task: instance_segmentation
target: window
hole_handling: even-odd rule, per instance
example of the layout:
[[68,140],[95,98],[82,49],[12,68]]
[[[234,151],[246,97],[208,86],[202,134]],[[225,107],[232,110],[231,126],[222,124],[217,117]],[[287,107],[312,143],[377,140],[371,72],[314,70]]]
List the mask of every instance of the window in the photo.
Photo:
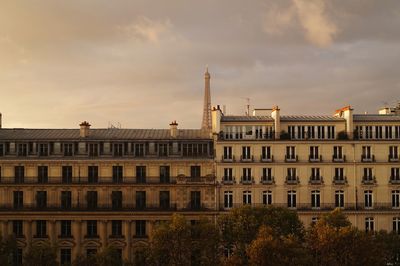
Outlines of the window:
[[224,208],[232,208],[233,206],[233,192],[231,191],[225,191],[224,194]]
[[199,191],[191,191],[191,199],[190,203],[191,205],[191,209],[196,210],[200,209],[201,207],[201,192]]
[[393,232],[397,232],[395,233],[400,234],[400,217],[394,217],[393,220]]
[[17,147],[17,152],[18,156],[27,156],[27,144],[21,143],[23,144],[18,144]]
[[64,156],[73,156],[73,144],[71,143],[64,143],[62,147]]
[[71,230],[71,221],[69,220],[61,220],[60,227],[60,233],[61,233],[60,237],[63,238],[68,238],[72,237]]
[[136,194],[136,208],[139,209],[144,209],[146,206],[146,192],[144,191],[137,191]]
[[224,149],[223,160],[231,160],[233,159],[232,152],[232,147],[230,146],[224,146]]
[[137,183],[146,183],[146,166],[136,166],[136,179]]
[[224,168],[224,174],[223,181],[226,182],[233,182],[233,169],[231,168]]
[[23,208],[23,191],[14,191],[13,194],[13,205],[14,209],[18,209]]
[[297,177],[296,168],[287,168],[287,181],[297,181]]
[[388,139],[392,139],[393,137],[392,130],[392,126],[385,126],[385,138]]
[[61,208],[64,209],[70,209],[72,206],[72,200],[71,191],[61,191]]
[[320,181],[321,179],[320,172],[320,168],[311,168],[311,181]]
[[318,190],[313,190],[315,191],[311,191],[311,207],[314,208],[320,208],[320,191]]
[[201,176],[201,167],[199,166],[191,166],[191,178],[200,178]]
[[262,146],[262,152],[261,156],[262,160],[272,160],[271,147],[269,146]]
[[252,203],[252,199],[251,198],[252,195],[251,191],[244,191],[243,194],[243,204],[250,204]]
[[362,161],[368,160],[368,161],[372,159],[371,148],[371,146],[362,146]]
[[393,168],[392,166],[391,170],[391,174],[390,179],[393,181],[400,181],[400,168],[397,167]]
[[47,237],[46,225],[46,221],[44,220],[37,220],[36,223],[36,236],[34,237],[42,238]]
[[334,181],[343,181],[345,180],[344,173],[344,168],[335,168],[335,172]]
[[242,146],[242,160],[250,160],[251,158],[251,153],[250,146]]
[[46,166],[38,166],[38,183],[48,183],[48,167]]
[[262,168],[262,181],[265,182],[272,182],[273,179],[272,174],[272,168]]
[[89,143],[88,148],[89,146],[89,156],[98,156],[98,144],[94,143]]
[[272,191],[264,191],[262,192],[262,196],[263,204],[266,205],[271,205],[272,203]]
[[24,170],[24,166],[15,166],[14,170],[15,174],[15,183],[24,183],[24,175],[25,171]]
[[287,204],[288,208],[296,208],[296,191],[290,190],[292,191],[288,191],[287,196]]
[[122,221],[120,220],[112,220],[112,236],[115,237],[121,237],[122,235]]
[[87,237],[97,237],[97,221],[95,220],[88,220],[87,223]]
[[135,225],[135,236],[139,238],[147,237],[146,236],[146,221],[144,220],[136,220]]
[[396,146],[390,146],[389,149],[389,160],[397,160],[399,159],[398,152],[398,147]]
[[325,126],[317,126],[317,138],[320,139],[325,139]]
[[375,138],[377,139],[381,139],[383,138],[382,129],[383,129],[382,126],[375,126]]
[[160,191],[159,194],[159,204],[161,209],[169,209],[170,207],[170,192],[168,191]]
[[335,207],[338,208],[344,208],[344,191],[342,190],[338,190],[336,191],[335,192]]
[[37,191],[36,194],[36,202],[37,208],[46,208],[47,206],[47,192],[45,191]]
[[72,166],[62,166],[62,183],[67,184],[73,183],[72,182]]
[[88,166],[88,183],[98,183],[98,166]]
[[14,266],[18,266],[22,265],[23,254],[23,250],[20,248],[18,248],[14,250],[13,255],[13,264]]
[[113,210],[122,209],[122,205],[123,199],[122,191],[112,191],[111,196],[112,204],[112,208]]
[[320,217],[312,217],[311,220],[311,224],[314,225],[318,222],[319,218]]
[[13,230],[13,234],[14,234],[16,238],[20,238],[23,237],[24,233],[23,232],[23,221],[21,220],[13,220],[12,222]]
[[309,159],[312,161],[319,160],[319,147],[317,146],[310,146],[310,150]]
[[67,248],[64,248],[60,249],[60,260],[61,266],[64,266],[71,265],[71,249]]
[[144,156],[145,146],[143,143],[135,143],[134,146],[134,155],[137,157],[142,157]]
[[306,135],[305,134],[305,126],[297,126],[297,139],[305,139]]
[[48,156],[48,144],[46,143],[40,143],[39,146],[39,156]]
[[287,146],[286,149],[286,160],[296,160],[296,153],[295,146]]
[[311,139],[315,139],[315,127],[313,126],[308,126],[307,129],[307,138]]
[[393,190],[392,193],[392,207],[395,208],[399,208],[400,206],[400,190]]
[[341,146],[334,146],[333,149],[333,158],[334,162],[336,160],[340,160],[344,159],[343,154],[343,147]]
[[372,217],[368,217],[366,218],[365,219],[365,231],[368,232],[374,231],[374,218]]
[[327,135],[328,133],[327,138],[330,139],[335,139],[335,127],[333,126],[327,126]]
[[372,208],[373,206],[373,194],[372,190],[368,190],[364,191],[364,207],[367,208]]
[[113,166],[112,169],[113,173],[112,171],[112,177],[113,183],[122,183],[123,181],[123,167],[121,166]]
[[160,166],[160,183],[169,183],[170,181],[170,167],[168,166]]
[[113,155],[116,157],[122,157],[124,153],[123,148],[123,144],[121,143],[114,143],[113,146]]
[[[166,143],[159,143],[158,146],[158,155],[162,157],[168,156],[168,146],[170,146]],[[199,154],[195,154],[193,155],[197,155]],[[197,148],[197,144],[196,147]],[[197,149],[195,150],[197,151]]]
[[87,208],[90,209],[96,209],[97,207],[98,200],[98,196],[97,191],[87,191]]
[[243,168],[242,171],[243,175],[242,177],[242,181],[243,183],[247,183],[252,182],[252,175],[251,168]]
[[364,126],[365,130],[365,138],[368,139],[372,139],[373,135],[371,134],[373,133],[372,126]]

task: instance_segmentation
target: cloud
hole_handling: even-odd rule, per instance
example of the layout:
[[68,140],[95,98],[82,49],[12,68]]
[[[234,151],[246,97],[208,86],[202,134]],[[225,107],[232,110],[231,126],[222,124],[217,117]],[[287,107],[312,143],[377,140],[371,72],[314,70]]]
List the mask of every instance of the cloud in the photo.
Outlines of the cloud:
[[314,44],[318,46],[323,47],[330,45],[332,43],[334,35],[338,32],[338,30],[335,24],[329,20],[325,13],[325,4],[323,0],[293,0],[293,2],[296,7],[299,20],[301,24],[306,32],[306,36],[309,41]]
[[159,43],[160,39],[170,34],[172,30],[172,24],[169,19],[162,21],[158,21],[152,20],[144,16],[140,16],[134,20],[131,24],[123,26],[118,26],[118,30],[127,36],[133,39],[148,42],[155,43]]

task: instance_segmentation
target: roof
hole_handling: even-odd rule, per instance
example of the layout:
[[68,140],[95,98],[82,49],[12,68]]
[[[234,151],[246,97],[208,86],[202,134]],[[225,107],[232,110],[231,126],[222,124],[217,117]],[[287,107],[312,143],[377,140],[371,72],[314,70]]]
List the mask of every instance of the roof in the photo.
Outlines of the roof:
[[[198,129],[178,129],[178,133],[176,138],[171,137],[169,129],[90,129],[90,135],[84,139],[103,140],[145,140],[174,139],[178,139],[182,140],[187,139],[189,140],[194,139],[211,139],[210,134],[206,131]],[[6,129],[2,128],[0,131],[0,140],[76,140],[80,139],[80,129]]]
[[222,122],[272,122],[274,121],[272,117],[270,116],[222,116],[221,121]]
[[356,122],[374,122],[387,121],[400,122],[400,115],[390,114],[354,114],[353,117],[353,121]]
[[308,122],[319,121],[345,121],[345,119],[344,118],[336,117],[328,115],[288,115],[284,116],[281,116],[280,120],[285,122],[296,121]]

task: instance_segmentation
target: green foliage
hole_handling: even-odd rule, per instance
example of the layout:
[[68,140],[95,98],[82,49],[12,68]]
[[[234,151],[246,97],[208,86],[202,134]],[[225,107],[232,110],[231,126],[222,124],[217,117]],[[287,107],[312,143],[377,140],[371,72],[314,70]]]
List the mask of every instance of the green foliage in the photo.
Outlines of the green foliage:
[[0,235],[0,265],[8,266],[9,265],[13,265],[13,254],[15,251],[17,247],[16,240],[14,236],[9,236],[4,238]]
[[318,223],[322,223],[326,225],[328,225],[335,228],[339,228],[351,226],[351,223],[346,216],[342,212],[339,208],[337,208],[331,212],[324,215],[321,218],[318,222]]
[[83,256],[81,255],[76,258],[73,263],[74,266],[118,266],[122,265],[122,261],[116,249],[112,246],[108,246],[108,247],[103,248],[100,252],[95,255],[87,256]]
[[24,259],[24,265],[29,266],[51,266],[58,265],[57,258],[57,247],[50,244],[50,242],[45,242],[38,245],[32,245],[25,254]]

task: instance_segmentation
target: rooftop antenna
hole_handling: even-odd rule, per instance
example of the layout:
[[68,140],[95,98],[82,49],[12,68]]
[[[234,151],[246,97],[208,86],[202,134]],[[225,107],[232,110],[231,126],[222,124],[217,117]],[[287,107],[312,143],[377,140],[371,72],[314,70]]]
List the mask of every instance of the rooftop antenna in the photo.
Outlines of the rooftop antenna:
[[242,98],[246,100],[246,108],[245,115],[248,116],[250,115],[250,98],[246,97],[247,98]]

